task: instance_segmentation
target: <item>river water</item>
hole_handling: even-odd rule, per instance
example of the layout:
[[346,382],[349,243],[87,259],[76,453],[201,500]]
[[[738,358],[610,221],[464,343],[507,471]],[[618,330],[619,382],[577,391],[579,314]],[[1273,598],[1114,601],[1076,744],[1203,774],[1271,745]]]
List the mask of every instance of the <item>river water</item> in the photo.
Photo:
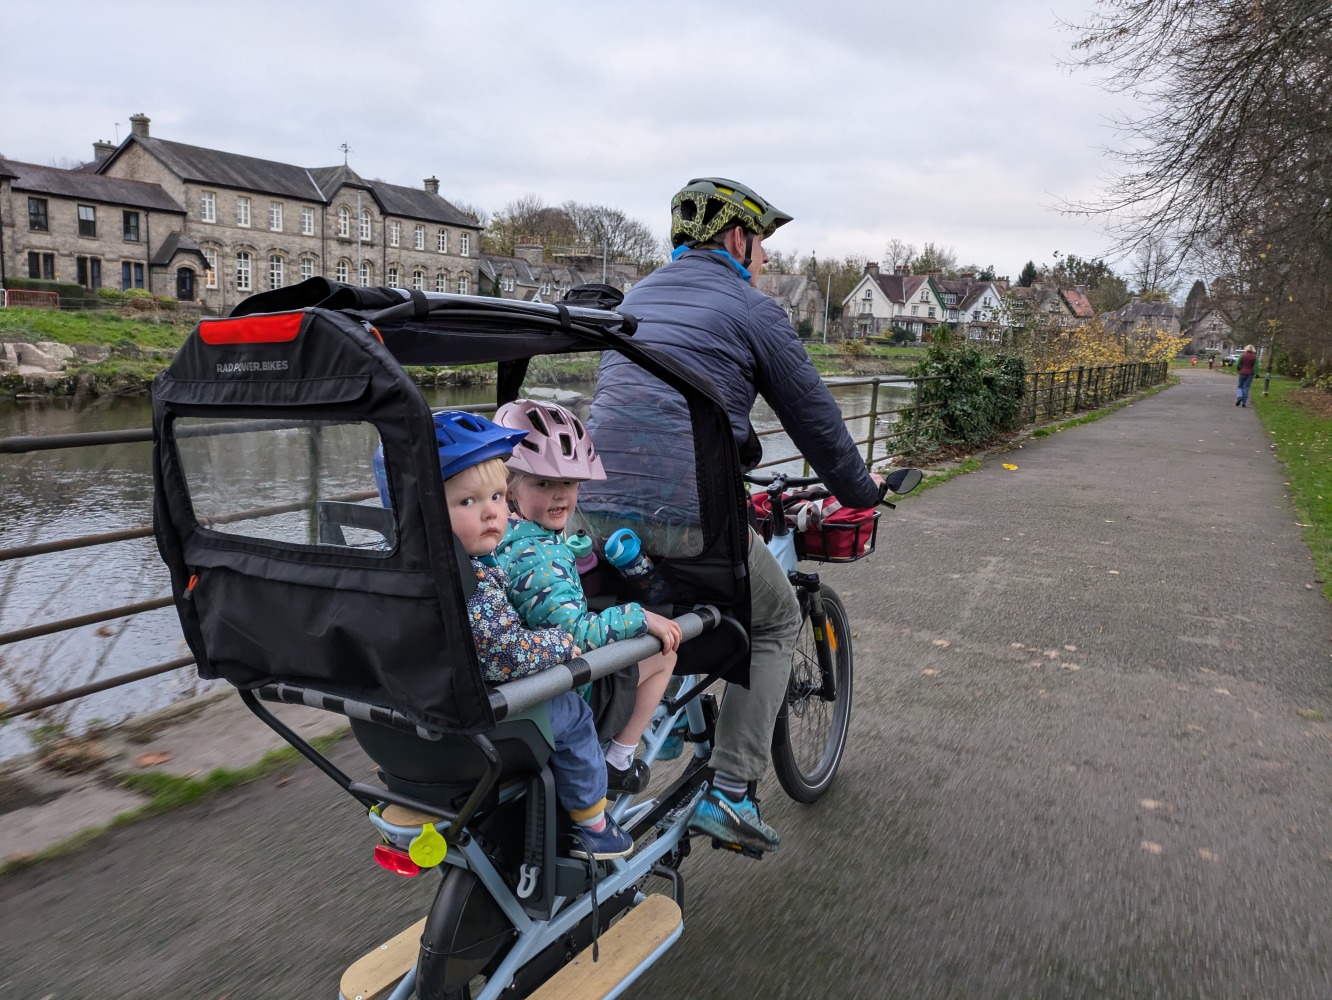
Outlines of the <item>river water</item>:
[[[0,457],[0,549],[150,525],[152,516],[151,447],[149,443],[72,448]],[[169,595],[168,577],[151,537],[0,562],[0,633]],[[168,608],[0,647],[0,702],[13,704],[188,655],[173,609]],[[204,690],[219,682],[201,682],[190,667],[51,708],[39,718],[24,717],[0,729],[0,760],[29,752],[34,726],[56,722],[73,732],[143,714]],[[37,436],[150,427],[152,410],[147,398],[99,400],[87,405],[65,400],[0,400],[0,437]],[[425,390],[432,407],[493,402],[493,385]],[[847,416],[870,411],[870,385],[833,385],[832,391]],[[792,455],[795,450],[784,433],[763,438],[766,459]],[[909,401],[909,388],[881,387],[879,409]],[[781,427],[771,410],[760,401],[751,418],[759,431]],[[868,419],[849,422],[856,440],[867,435]],[[798,460],[774,467],[800,473]],[[564,386],[590,395],[592,385]]]

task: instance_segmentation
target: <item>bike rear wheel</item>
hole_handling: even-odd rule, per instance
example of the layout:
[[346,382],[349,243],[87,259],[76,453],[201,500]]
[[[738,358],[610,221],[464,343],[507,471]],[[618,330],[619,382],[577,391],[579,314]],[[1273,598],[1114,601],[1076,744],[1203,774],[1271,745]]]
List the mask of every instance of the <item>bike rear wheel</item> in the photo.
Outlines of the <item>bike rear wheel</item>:
[[[817,636],[809,612],[809,603],[802,594],[802,626],[797,638],[787,696],[776,720],[772,743],[774,770],[783,789],[792,799],[804,803],[816,802],[833,782],[844,751],[849,728],[852,699],[853,653],[848,618],[842,601],[834,591],[824,585],[820,591],[827,621],[822,640]],[[827,644],[831,662],[832,699],[817,654],[820,641]]]

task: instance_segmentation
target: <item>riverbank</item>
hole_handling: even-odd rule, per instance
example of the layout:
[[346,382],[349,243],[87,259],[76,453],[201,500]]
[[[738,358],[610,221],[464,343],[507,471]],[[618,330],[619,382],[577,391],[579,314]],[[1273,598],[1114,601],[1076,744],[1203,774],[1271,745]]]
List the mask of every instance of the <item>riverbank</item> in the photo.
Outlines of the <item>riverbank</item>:
[[[0,395],[37,398],[46,397],[94,398],[147,395],[153,378],[164,369],[194,327],[195,319],[170,310],[144,310],[76,312],[12,308],[0,310]],[[807,343],[807,349],[820,375],[849,376],[904,375],[924,355],[915,350],[851,342]],[[590,355],[533,358],[528,381],[552,386],[594,380],[598,361]],[[416,384],[427,387],[482,385],[495,381],[493,366],[412,366],[405,369]]]

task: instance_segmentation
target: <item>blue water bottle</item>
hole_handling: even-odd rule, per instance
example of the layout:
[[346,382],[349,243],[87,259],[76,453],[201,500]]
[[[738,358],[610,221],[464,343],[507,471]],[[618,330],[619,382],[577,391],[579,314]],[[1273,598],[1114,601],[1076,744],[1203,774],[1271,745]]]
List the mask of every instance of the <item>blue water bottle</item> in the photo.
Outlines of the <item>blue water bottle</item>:
[[643,597],[646,603],[653,604],[665,603],[669,600],[670,592],[666,583],[656,572],[651,560],[642,550],[641,542],[631,529],[621,528],[611,534],[603,547],[606,558],[616,569]]

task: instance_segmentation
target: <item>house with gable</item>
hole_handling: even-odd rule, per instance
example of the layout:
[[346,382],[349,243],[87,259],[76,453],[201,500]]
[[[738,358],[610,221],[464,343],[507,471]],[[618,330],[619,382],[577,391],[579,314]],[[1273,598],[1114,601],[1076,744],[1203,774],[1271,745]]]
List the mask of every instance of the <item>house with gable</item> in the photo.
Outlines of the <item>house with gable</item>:
[[958,279],[934,278],[934,284],[940,294],[944,310],[944,318],[955,330],[964,331],[968,340],[996,343],[1002,339],[1002,332],[1007,322],[1005,303],[1006,286],[1000,281],[992,279],[977,279],[973,272],[963,272]]
[[[420,189],[363,179],[347,166],[310,168],[163,140],[151,135],[147,116],[131,115],[131,134],[118,146],[97,142],[91,175],[155,186],[184,211],[175,246],[199,251],[194,297],[206,311],[224,314],[245,296],[318,276],[365,285],[379,284],[465,294],[476,292],[481,226],[440,196],[438,178],[427,178]],[[165,281],[151,285],[154,293],[174,294]],[[176,286],[183,280],[177,267]]]
[[1181,334],[1190,336],[1194,354],[1213,353],[1230,354],[1238,348],[1238,342],[1234,333],[1234,324],[1224,310],[1211,306],[1197,316],[1189,325],[1181,329]]
[[[601,260],[579,252],[577,248],[552,247],[552,254],[565,259],[552,261],[545,260],[546,248],[540,243],[531,242],[515,245],[513,257],[482,253],[478,271],[481,294],[522,301],[553,302],[560,300],[576,285],[588,283],[602,283],[603,273]],[[618,262],[606,268],[604,281],[624,294],[639,278],[636,268],[628,268]]]
[[1143,336],[1158,330],[1177,337],[1180,333],[1180,310],[1171,302],[1143,301],[1138,295],[1133,295],[1129,303],[1103,317],[1108,330],[1124,336]]
[[792,274],[762,272],[759,277],[759,289],[771,297],[780,305],[799,335],[810,338],[824,329],[825,300],[815,275],[811,272]]
[[206,264],[199,247],[185,233],[185,207],[156,184],[0,159],[0,277],[75,282],[87,288],[147,289],[191,302],[195,297],[197,276]]
[[911,275],[907,266],[898,266],[892,275],[882,274],[877,261],[866,264],[864,274],[843,300],[843,319],[854,328],[857,337],[887,336],[895,329],[913,335],[919,343],[931,328],[945,321],[942,296],[931,275]]

